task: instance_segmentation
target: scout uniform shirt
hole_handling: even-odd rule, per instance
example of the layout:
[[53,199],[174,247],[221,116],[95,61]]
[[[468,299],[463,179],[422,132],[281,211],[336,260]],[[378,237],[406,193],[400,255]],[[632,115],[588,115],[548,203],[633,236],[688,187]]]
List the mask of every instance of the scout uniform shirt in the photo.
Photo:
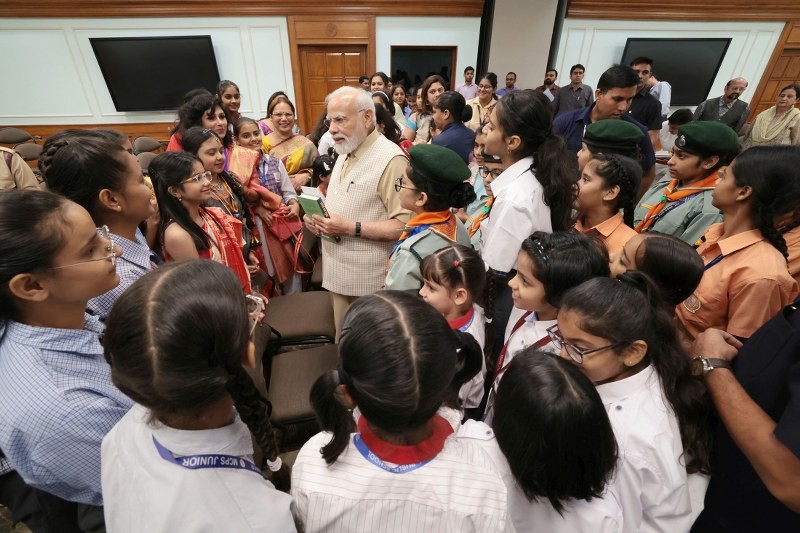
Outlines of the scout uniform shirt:
[[792,301],[798,292],[798,284],[789,274],[785,258],[763,236],[759,230],[751,230],[721,239],[724,225],[718,224],[708,229],[698,250],[703,259],[706,269],[699,285],[692,295],[676,307],[676,315],[687,331],[693,338],[706,329],[713,328],[723,330],[737,337],[748,338],[786,305]]
[[[660,212],[655,216],[653,221],[647,229],[675,236],[693,246],[709,226],[722,221],[722,213],[711,204],[713,186],[707,190],[702,190],[692,195],[673,202],[668,202]],[[665,195],[665,190],[674,180],[668,176],[657,182],[645,193],[634,211],[634,226],[639,231],[638,226],[646,217],[651,208],[659,203]],[[681,190],[680,184],[676,190]]]
[[461,221],[451,215],[452,223],[455,224],[454,233],[452,237],[445,234],[433,226],[399,241],[391,256],[385,283],[385,290],[419,290],[423,284],[420,268],[420,264],[424,258],[454,243],[471,246],[469,234]]
[[610,255],[621,252],[628,240],[636,234],[634,230],[626,225],[623,221],[622,214],[623,213],[619,212],[610,218],[590,228],[585,226],[581,217],[576,221],[574,229],[583,234],[591,234],[595,233],[600,235]]

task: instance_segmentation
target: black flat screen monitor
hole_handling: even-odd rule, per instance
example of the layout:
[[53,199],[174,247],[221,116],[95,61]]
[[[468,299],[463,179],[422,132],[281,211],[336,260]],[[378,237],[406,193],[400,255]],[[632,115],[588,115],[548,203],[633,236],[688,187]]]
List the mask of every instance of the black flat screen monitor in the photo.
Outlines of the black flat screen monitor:
[[196,88],[206,88],[213,93],[219,80],[219,74],[210,35],[197,36],[96,38],[89,39],[114,104],[117,111],[149,111],[174,110],[182,104],[184,93]]
[[629,65],[632,60],[641,56],[650,58],[654,61],[653,70],[659,81],[668,81],[672,87],[671,106],[695,106],[707,98],[730,43],[731,38],[696,38],[674,39],[644,38],[628,38],[621,60],[622,64]]

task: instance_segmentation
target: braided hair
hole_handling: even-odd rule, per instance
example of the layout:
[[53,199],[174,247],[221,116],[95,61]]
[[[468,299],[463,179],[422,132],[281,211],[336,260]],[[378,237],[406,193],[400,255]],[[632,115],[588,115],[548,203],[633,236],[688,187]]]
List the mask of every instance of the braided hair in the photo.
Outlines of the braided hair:
[[788,257],[788,249],[782,234],[775,226],[775,217],[795,211],[800,205],[800,147],[792,146],[755,146],[744,151],[736,158],[729,169],[737,187],[750,187],[752,191],[750,199],[752,220],[765,239],[777,249],[784,257]]
[[[229,396],[242,420],[247,426],[269,462],[277,462],[279,450],[274,429],[269,419],[270,403],[262,397],[242,366],[241,360],[248,350],[250,327],[247,308],[239,280],[230,269],[213,261],[199,259],[168,264],[139,278],[117,301],[109,316],[103,341],[105,358],[110,363],[113,383],[127,395],[150,411],[151,420],[173,427],[197,420],[208,408]],[[276,486],[285,490],[286,468],[269,474]]]
[[598,162],[594,170],[598,177],[602,179],[604,183],[603,189],[609,189],[616,186],[620,188],[616,198],[615,207],[616,211],[623,210],[623,220],[626,225],[633,228],[633,216],[642,177],[642,169],[640,164],[628,157],[616,154],[599,154],[592,159]]

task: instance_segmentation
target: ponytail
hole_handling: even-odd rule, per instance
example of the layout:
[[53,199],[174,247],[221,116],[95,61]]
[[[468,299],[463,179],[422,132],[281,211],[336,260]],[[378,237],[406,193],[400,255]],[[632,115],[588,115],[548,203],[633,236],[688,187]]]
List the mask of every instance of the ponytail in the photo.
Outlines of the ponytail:
[[583,330],[598,337],[621,343],[641,338],[647,345],[646,359],[650,362],[659,377],[664,395],[677,418],[684,450],[684,460],[687,472],[692,473],[697,472],[708,473],[711,444],[711,433],[708,426],[710,405],[704,383],[691,376],[689,355],[682,349],[671,309],[664,301],[658,288],[645,273],[629,271],[615,278],[594,278],[567,292],[564,296],[561,309],[579,313]]
[[459,392],[463,385],[467,383],[481,371],[483,354],[478,343],[471,334],[457,330],[453,330],[457,343],[456,368],[456,372],[451,382],[448,397],[445,399],[444,404],[454,408],[461,409],[459,397]]
[[506,136],[518,135],[522,142],[519,156],[524,157],[533,157],[533,162],[530,168],[543,188],[544,203],[549,206],[552,227],[552,231],[567,231],[573,226],[572,209],[578,192],[577,181],[580,174],[575,153],[569,151],[564,140],[553,132],[552,109],[549,100],[542,93],[532,90],[525,90],[510,93],[497,102],[495,112],[496,118]]
[[321,429],[332,433],[332,439],[319,451],[328,465],[334,463],[347,447],[350,440],[350,435],[356,428],[352,412],[343,405],[335,396],[337,388],[340,384],[339,373],[335,371],[330,371],[321,375],[313,385],[310,394],[310,401]]

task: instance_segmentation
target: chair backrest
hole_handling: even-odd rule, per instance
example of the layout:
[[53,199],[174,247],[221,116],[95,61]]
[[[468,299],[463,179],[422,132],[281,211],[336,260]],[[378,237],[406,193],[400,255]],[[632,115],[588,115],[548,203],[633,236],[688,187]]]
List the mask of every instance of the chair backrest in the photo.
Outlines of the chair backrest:
[[33,143],[25,142],[14,146],[14,150],[26,161],[37,161],[43,150],[42,145],[37,144]]
[[7,144],[14,145],[32,140],[33,140],[33,136],[28,132],[19,128],[7,127],[0,129],[0,144]]
[[138,136],[132,141],[133,154],[138,155],[143,153],[154,152],[161,150],[163,146],[159,141],[153,138],[145,136]]
[[151,152],[143,152],[136,156],[139,162],[142,169],[143,173],[148,174],[149,165],[158,154]]

